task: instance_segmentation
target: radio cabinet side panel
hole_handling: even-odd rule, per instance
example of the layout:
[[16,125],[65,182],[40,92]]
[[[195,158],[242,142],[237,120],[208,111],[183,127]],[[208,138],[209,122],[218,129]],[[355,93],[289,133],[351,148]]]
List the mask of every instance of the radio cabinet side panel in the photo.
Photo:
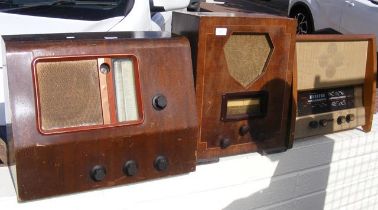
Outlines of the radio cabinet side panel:
[[364,85],[364,95],[363,95],[365,110],[366,117],[365,118],[365,125],[362,126],[364,131],[366,132],[370,132],[372,127],[373,116],[375,112],[376,96],[376,87],[377,69],[377,65],[376,42],[376,38],[375,36],[371,36],[369,40],[368,50],[368,54],[366,68],[366,75]]
[[[189,42],[181,37],[170,39],[140,40],[120,40],[106,41],[102,40],[64,41],[6,42],[8,48],[7,61],[9,72],[10,98],[13,116],[11,137],[14,143],[14,150],[9,150],[15,157],[15,165],[17,169],[17,176],[12,176],[18,184],[19,200],[28,200],[110,186],[128,183],[194,171],[196,158],[195,154],[198,131],[198,124],[196,115],[194,85],[191,64]],[[125,55],[124,54],[134,55],[138,60],[142,102],[144,115],[143,123],[138,125],[111,127],[91,130],[48,135],[40,133],[37,128],[35,94],[33,86],[32,67],[33,60],[38,57],[97,56]],[[107,173],[105,179],[99,182],[93,181],[90,176],[90,171],[96,164],[105,166]],[[122,170],[126,160],[136,160],[138,164],[138,174],[133,177],[126,176]],[[163,110],[157,112],[152,105],[152,99],[158,94],[163,94],[167,100],[167,107]],[[166,157],[168,161],[168,169],[164,171],[159,171],[154,168],[154,162],[159,155]]]

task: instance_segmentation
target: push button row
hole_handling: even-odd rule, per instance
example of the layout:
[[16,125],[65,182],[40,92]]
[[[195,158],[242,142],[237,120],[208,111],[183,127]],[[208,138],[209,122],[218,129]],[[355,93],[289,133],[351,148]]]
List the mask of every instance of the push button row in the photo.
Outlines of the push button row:
[[[103,180],[106,176],[107,171],[105,167],[101,165],[95,165],[90,172],[90,176],[94,181],[98,182]],[[136,175],[138,172],[138,165],[136,161],[134,160],[130,160],[125,163],[125,164],[123,168],[123,173],[127,176],[131,177]],[[166,157],[162,156],[158,156],[155,160],[153,164],[155,169],[158,171],[164,171],[168,169],[168,160]]]

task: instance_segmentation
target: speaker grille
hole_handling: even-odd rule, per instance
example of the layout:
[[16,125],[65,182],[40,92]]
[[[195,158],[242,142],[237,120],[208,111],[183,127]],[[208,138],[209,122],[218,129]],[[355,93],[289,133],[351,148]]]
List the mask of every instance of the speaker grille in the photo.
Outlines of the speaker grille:
[[229,72],[232,77],[242,85],[245,87],[247,87],[263,73],[265,69],[265,66],[273,48],[269,36],[265,34],[232,34],[229,39],[225,45],[224,50]]
[[41,122],[41,126],[43,130],[48,130],[87,126],[103,124],[99,83],[97,60],[85,60],[81,61],[70,61],[48,62],[39,62],[36,66],[36,72],[38,81],[39,103]]
[[317,88],[323,88],[364,83],[365,77],[368,49],[368,41],[315,41],[309,42],[297,42],[296,46],[297,54],[298,80],[298,89],[301,90]]

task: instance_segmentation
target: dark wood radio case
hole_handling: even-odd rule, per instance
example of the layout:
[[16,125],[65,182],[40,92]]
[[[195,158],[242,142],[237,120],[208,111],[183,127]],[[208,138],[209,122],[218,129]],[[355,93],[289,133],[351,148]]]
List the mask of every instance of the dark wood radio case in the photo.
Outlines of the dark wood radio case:
[[172,33],[188,36],[191,43],[194,70],[197,105],[200,129],[200,137],[197,145],[199,161],[209,161],[225,156],[258,151],[264,153],[271,153],[284,151],[292,146],[293,136],[292,128],[295,117],[295,91],[293,87],[293,75],[296,31],[296,21],[291,19],[261,14],[195,13],[189,13],[173,12]]
[[196,114],[194,85],[189,43],[186,38],[158,32],[137,32],[133,33],[98,33],[4,36],[9,89],[10,95],[11,124],[7,124],[7,138],[9,145],[10,169],[20,201],[35,199],[51,196],[129,183],[195,171],[196,158],[195,153],[198,133],[198,122]]

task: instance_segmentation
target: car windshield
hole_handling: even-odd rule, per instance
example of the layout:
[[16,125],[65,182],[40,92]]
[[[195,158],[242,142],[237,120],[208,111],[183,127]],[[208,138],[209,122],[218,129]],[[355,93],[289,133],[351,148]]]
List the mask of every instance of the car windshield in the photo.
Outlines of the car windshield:
[[15,14],[36,16],[69,19],[86,20],[90,20],[95,21],[118,16],[124,16],[130,11],[134,4],[134,0],[0,0],[0,12]]

